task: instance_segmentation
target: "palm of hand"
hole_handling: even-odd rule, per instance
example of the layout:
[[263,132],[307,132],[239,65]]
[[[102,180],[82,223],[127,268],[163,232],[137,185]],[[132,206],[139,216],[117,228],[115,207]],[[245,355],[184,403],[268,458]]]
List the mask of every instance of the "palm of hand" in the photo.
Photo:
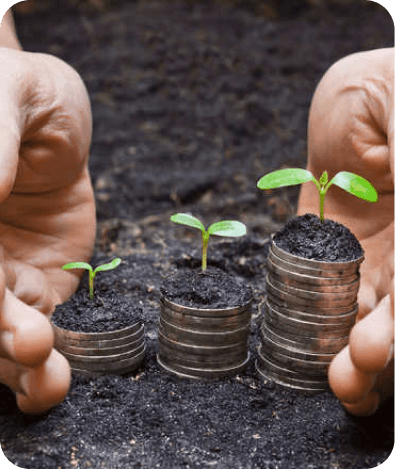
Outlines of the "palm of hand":
[[[24,101],[19,109],[14,123],[6,123],[2,128],[11,127],[13,131],[3,136],[7,143],[2,158],[8,171],[2,176],[0,193],[3,199],[0,205],[0,254],[1,265],[6,275],[6,285],[20,300],[48,314],[52,311],[55,304],[65,300],[76,287],[77,278],[59,269],[63,264],[72,260],[86,260],[90,256],[95,234],[95,215],[93,194],[87,167],[91,132],[90,109],[85,89],[78,75],[69,67],[58,59],[45,55],[19,52],[20,60],[15,61],[15,55],[7,66],[14,68],[14,72],[22,76],[23,86],[13,94]],[[4,56],[0,72],[3,76],[3,88],[12,87],[10,69],[4,71],[4,61],[9,62],[9,51],[0,51]],[[6,101],[10,92],[0,88],[0,92]]]
[[[342,170],[354,172],[368,179],[378,191],[379,199],[377,203],[371,204],[356,198],[336,187],[330,188],[325,205],[326,216],[346,225],[360,241],[365,252],[365,260],[361,267],[361,281],[358,298],[359,309],[356,326],[352,329],[348,346],[340,352],[332,362],[329,371],[329,381],[334,392],[350,412],[362,415],[373,414],[380,400],[393,393],[393,367],[389,361],[393,358],[394,290],[394,195],[394,130],[393,49],[383,49],[351,55],[340,60],[325,74],[316,91],[310,111],[309,128],[309,155],[308,170],[318,175],[327,170],[330,177]],[[302,187],[297,213],[317,212],[318,203],[315,188],[307,184]]]
[[90,257],[95,237],[95,212],[93,192],[87,167],[91,133],[90,105],[85,88],[78,74],[62,61],[51,56],[4,49],[0,49],[0,137],[2,144],[0,163],[2,170],[0,174],[0,381],[15,390],[18,405],[23,412],[40,413],[60,402],[67,393],[70,382],[70,369],[66,359],[53,348],[54,340],[52,329],[48,319],[56,304],[65,300],[76,288],[79,280],[75,273],[61,271],[62,264],[74,260],[86,260]]

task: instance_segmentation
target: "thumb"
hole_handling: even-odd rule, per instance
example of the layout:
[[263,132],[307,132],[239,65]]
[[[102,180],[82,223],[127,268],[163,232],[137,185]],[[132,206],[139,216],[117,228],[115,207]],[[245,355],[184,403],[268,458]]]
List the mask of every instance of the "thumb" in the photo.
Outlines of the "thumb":
[[393,356],[394,324],[393,313],[391,310],[391,298],[389,293],[380,301],[373,311],[355,325],[351,332],[349,341],[350,355],[354,364],[361,372],[369,374],[375,374],[381,372],[387,365],[390,360]]

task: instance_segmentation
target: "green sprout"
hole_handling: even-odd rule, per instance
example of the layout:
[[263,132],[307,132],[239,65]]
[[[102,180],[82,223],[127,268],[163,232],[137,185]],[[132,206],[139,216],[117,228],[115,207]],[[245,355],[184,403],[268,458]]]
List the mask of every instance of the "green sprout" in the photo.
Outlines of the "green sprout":
[[258,180],[257,185],[259,189],[271,189],[280,187],[296,185],[311,181],[315,184],[319,192],[320,221],[324,222],[324,209],[325,197],[330,186],[334,184],[353,195],[369,202],[376,202],[378,198],[377,192],[370,182],[360,176],[350,172],[343,171],[338,173],[328,182],[328,173],[324,170],[318,182],[312,173],[307,170],[296,168],[287,168],[278,170],[267,174]]
[[89,274],[89,290],[90,298],[93,299],[94,293],[94,279],[97,273],[101,271],[106,271],[114,269],[121,263],[121,258],[115,258],[109,263],[103,264],[99,266],[94,269],[91,265],[85,262],[74,262],[68,263],[62,266],[62,270],[83,269],[88,270]]
[[171,216],[170,220],[176,223],[184,225],[201,230],[202,236],[202,271],[206,270],[207,266],[207,249],[210,236],[213,235],[231,237],[239,237],[246,234],[246,226],[242,223],[238,221],[228,221],[228,220],[216,222],[209,226],[207,230],[205,228],[202,222],[194,216],[184,213],[179,213]]

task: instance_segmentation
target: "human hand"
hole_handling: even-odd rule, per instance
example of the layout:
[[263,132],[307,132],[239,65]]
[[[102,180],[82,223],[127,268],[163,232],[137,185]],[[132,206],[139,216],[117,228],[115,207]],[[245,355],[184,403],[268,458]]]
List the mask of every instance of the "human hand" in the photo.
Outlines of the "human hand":
[[0,381],[16,391],[18,405],[22,411],[30,413],[43,412],[62,400],[69,389],[70,371],[67,361],[53,347],[53,334],[49,319],[55,305],[64,301],[76,290],[79,280],[76,273],[61,271],[61,266],[71,260],[88,260],[92,252],[95,236],[95,212],[93,192],[87,166],[91,137],[91,117],[89,100],[80,76],[60,59],[47,55],[0,48],[0,165],[2,169],[0,175]]
[[[327,169],[330,179],[338,171],[348,171],[356,173],[368,179],[378,191],[379,199],[377,203],[371,204],[351,196],[333,185],[325,203],[326,218],[333,219],[347,226],[359,240],[365,252],[365,260],[361,267],[361,281],[358,299],[359,307],[356,324],[350,334],[349,345],[338,354],[332,362],[328,374],[331,388],[349,412],[358,415],[371,415],[381,402],[393,393],[394,292],[394,75],[394,49],[381,49],[351,55],[341,60],[329,69],[317,87],[310,110],[308,144],[308,169],[317,176]],[[316,189],[309,184],[304,184],[301,190],[297,214],[318,213]]]

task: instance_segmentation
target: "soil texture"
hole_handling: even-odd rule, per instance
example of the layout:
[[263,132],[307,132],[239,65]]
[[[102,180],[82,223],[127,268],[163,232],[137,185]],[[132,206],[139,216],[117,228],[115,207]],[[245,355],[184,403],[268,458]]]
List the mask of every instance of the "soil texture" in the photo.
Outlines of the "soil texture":
[[169,300],[184,306],[210,309],[229,308],[247,304],[252,298],[252,290],[238,278],[225,272],[219,268],[209,267],[203,273],[201,268],[195,269],[179,269],[171,275],[164,278],[161,288],[161,293]]
[[363,250],[358,240],[348,228],[343,225],[332,220],[325,219],[322,223],[318,216],[313,214],[306,214],[291,219],[274,235],[273,239],[277,246],[289,253],[303,258],[331,262],[345,262],[355,260],[363,256]]
[[[31,469],[182,469],[369,469],[385,462],[393,448],[393,404],[391,400],[371,418],[350,417],[330,391],[310,395],[285,388],[261,378],[255,367],[260,326],[264,313],[266,263],[271,235],[295,215],[299,189],[295,186],[272,191],[259,191],[255,184],[262,175],[281,167],[305,167],[308,111],[315,88],[325,71],[338,59],[355,52],[393,46],[394,25],[387,11],[375,2],[219,1],[90,0],[32,1],[19,3],[36,6],[33,11],[19,12],[15,21],[24,49],[56,55],[75,67],[84,80],[92,102],[93,134],[90,168],[96,196],[98,227],[93,265],[121,256],[123,262],[117,269],[98,275],[96,289],[120,292],[142,310],[146,331],[146,357],[144,366],[129,375],[91,378],[74,375],[67,399],[44,415],[29,418],[18,411],[12,391],[0,386],[0,438],[4,454],[16,466]],[[192,213],[208,225],[221,219],[237,219],[247,225],[247,235],[239,239],[211,239],[207,263],[251,286],[253,293],[250,345],[251,360],[245,370],[235,376],[209,382],[179,379],[160,370],[157,362],[161,280],[181,266],[200,264],[200,241],[198,234],[170,223],[171,214],[182,211]]]
[[95,291],[94,298],[90,298],[89,292],[85,282],[81,282],[81,284],[77,291],[69,300],[62,304],[57,306],[51,318],[53,323],[61,328],[79,332],[103,332],[116,330],[133,325],[134,323],[142,321],[142,309],[135,305],[134,301],[126,296],[110,290]]

